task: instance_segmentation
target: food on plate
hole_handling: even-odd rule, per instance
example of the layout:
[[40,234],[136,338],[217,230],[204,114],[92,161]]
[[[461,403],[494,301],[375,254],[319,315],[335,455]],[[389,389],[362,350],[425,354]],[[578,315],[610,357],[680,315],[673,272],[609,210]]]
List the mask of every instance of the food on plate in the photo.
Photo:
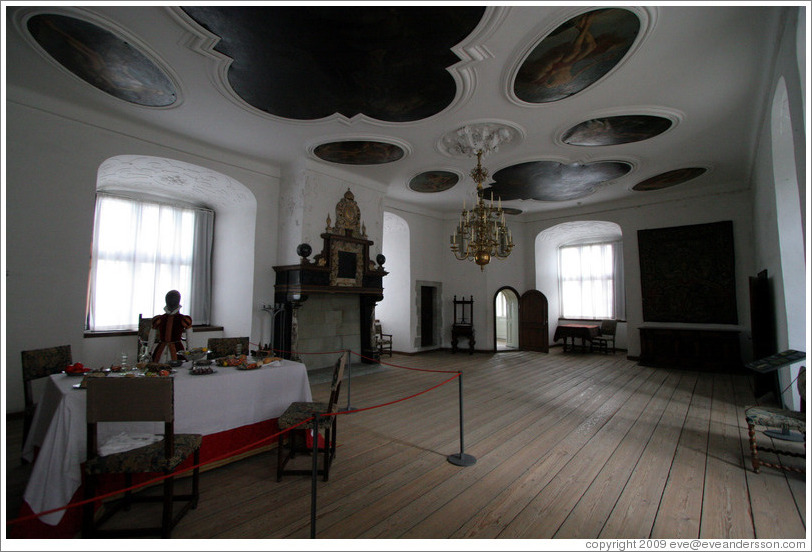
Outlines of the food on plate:
[[196,348],[188,349],[183,351],[179,351],[178,355],[190,360],[194,361],[202,359],[207,355],[208,349],[204,347],[198,347]]
[[169,371],[170,367],[168,364],[151,362],[145,364],[145,371],[147,374],[152,373],[158,373],[162,371]]
[[217,359],[217,365],[225,367],[236,367],[244,364],[247,357],[243,354],[239,355],[231,355]]
[[211,374],[216,371],[210,366],[195,366],[189,371],[193,375],[200,375]]
[[81,362],[68,365],[65,369],[65,372],[69,374],[80,374],[84,373],[91,372],[91,369],[84,366]]
[[262,360],[262,364],[268,364],[274,362],[280,361],[283,359],[282,358],[274,356],[268,356],[270,357],[266,357]]

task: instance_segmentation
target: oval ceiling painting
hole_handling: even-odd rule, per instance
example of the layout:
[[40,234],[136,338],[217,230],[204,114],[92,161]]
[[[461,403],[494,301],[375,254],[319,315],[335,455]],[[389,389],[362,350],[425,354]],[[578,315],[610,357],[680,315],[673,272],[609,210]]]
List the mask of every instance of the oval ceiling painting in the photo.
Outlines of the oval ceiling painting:
[[486,197],[491,190],[495,197],[499,197],[504,201],[519,199],[525,200],[530,199],[542,201],[564,201],[582,198],[591,194],[603,183],[623,176],[631,170],[631,165],[624,162],[601,162],[586,164],[563,164],[551,161],[535,161],[514,165],[497,171],[493,176],[495,182],[485,191]]
[[517,215],[522,213],[523,211],[520,209],[513,208],[507,207],[503,207],[502,209],[506,215]]
[[388,143],[372,141],[341,141],[322,144],[315,148],[314,154],[322,160],[334,163],[350,165],[373,165],[389,163],[401,159],[404,155],[403,149],[398,146]]
[[640,31],[640,22],[637,16],[629,10],[617,8],[605,8],[591,11],[576,17],[562,24],[540,42],[530,53],[519,68],[514,84],[514,93],[521,100],[531,103],[543,103],[561,100],[580,92],[607,74],[628,52]]
[[636,191],[652,191],[666,188],[680,184],[704,174],[707,170],[706,168],[698,167],[687,168],[679,169],[660,174],[645,180],[635,185],[632,189]]
[[172,105],[176,100],[175,88],[169,78],[146,56],[126,41],[98,26],[83,20],[55,14],[43,14],[32,17],[28,22],[27,27],[32,36],[45,51],[63,66],[88,83],[111,95],[134,104],[152,107],[162,107]]
[[417,175],[409,181],[409,188],[414,191],[422,193],[430,193],[441,192],[450,189],[460,180],[457,174],[447,171],[428,171]]
[[300,120],[322,119],[338,113],[348,118],[361,114],[379,120],[391,122],[410,122],[433,116],[449,106],[458,94],[456,81],[448,69],[462,60],[452,49],[474,31],[485,13],[486,6],[308,6],[255,6],[186,6],[182,8],[196,23],[220,38],[213,49],[231,58],[227,76],[230,87],[248,104],[275,116]]
[[651,138],[668,130],[672,124],[670,120],[659,116],[639,115],[626,115],[592,119],[576,125],[565,133],[562,139],[566,144],[581,146],[605,146],[622,144],[641,141]]

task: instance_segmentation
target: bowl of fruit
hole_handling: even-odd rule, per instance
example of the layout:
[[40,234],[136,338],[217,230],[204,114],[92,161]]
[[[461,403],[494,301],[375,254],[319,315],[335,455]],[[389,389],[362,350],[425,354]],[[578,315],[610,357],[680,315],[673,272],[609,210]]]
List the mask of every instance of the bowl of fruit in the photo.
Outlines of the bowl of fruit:
[[187,359],[193,361],[201,360],[207,356],[207,348],[192,348],[182,352],[183,356]]

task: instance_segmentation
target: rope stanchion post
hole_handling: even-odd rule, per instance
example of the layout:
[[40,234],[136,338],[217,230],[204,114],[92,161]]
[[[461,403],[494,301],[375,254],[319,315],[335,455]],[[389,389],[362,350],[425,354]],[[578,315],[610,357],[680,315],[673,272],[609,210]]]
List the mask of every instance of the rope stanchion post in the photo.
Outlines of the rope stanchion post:
[[351,390],[352,368],[352,352],[349,348],[343,351],[347,356],[347,368],[348,372],[347,387],[347,406],[340,411],[344,412],[349,411],[356,409],[351,405]]
[[311,430],[312,442],[312,471],[311,494],[311,511],[310,534],[310,539],[315,539],[316,535],[316,519],[317,497],[318,454],[319,426],[320,414],[316,413],[313,419],[313,429]]
[[460,453],[449,455],[447,458],[448,462],[458,466],[467,467],[476,464],[476,458],[464,452],[464,426],[463,421],[464,417],[463,402],[463,376],[462,372],[459,372],[458,380],[459,382],[459,412],[460,434]]

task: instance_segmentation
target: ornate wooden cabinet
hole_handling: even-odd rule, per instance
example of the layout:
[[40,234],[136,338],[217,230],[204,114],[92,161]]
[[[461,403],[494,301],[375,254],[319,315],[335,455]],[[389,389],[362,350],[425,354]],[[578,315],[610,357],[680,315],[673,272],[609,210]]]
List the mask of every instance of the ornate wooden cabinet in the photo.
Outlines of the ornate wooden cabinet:
[[666,327],[640,327],[641,349],[639,364],[647,366],[677,368],[705,371],[725,371],[744,372],[740,351],[739,329],[713,329]]

